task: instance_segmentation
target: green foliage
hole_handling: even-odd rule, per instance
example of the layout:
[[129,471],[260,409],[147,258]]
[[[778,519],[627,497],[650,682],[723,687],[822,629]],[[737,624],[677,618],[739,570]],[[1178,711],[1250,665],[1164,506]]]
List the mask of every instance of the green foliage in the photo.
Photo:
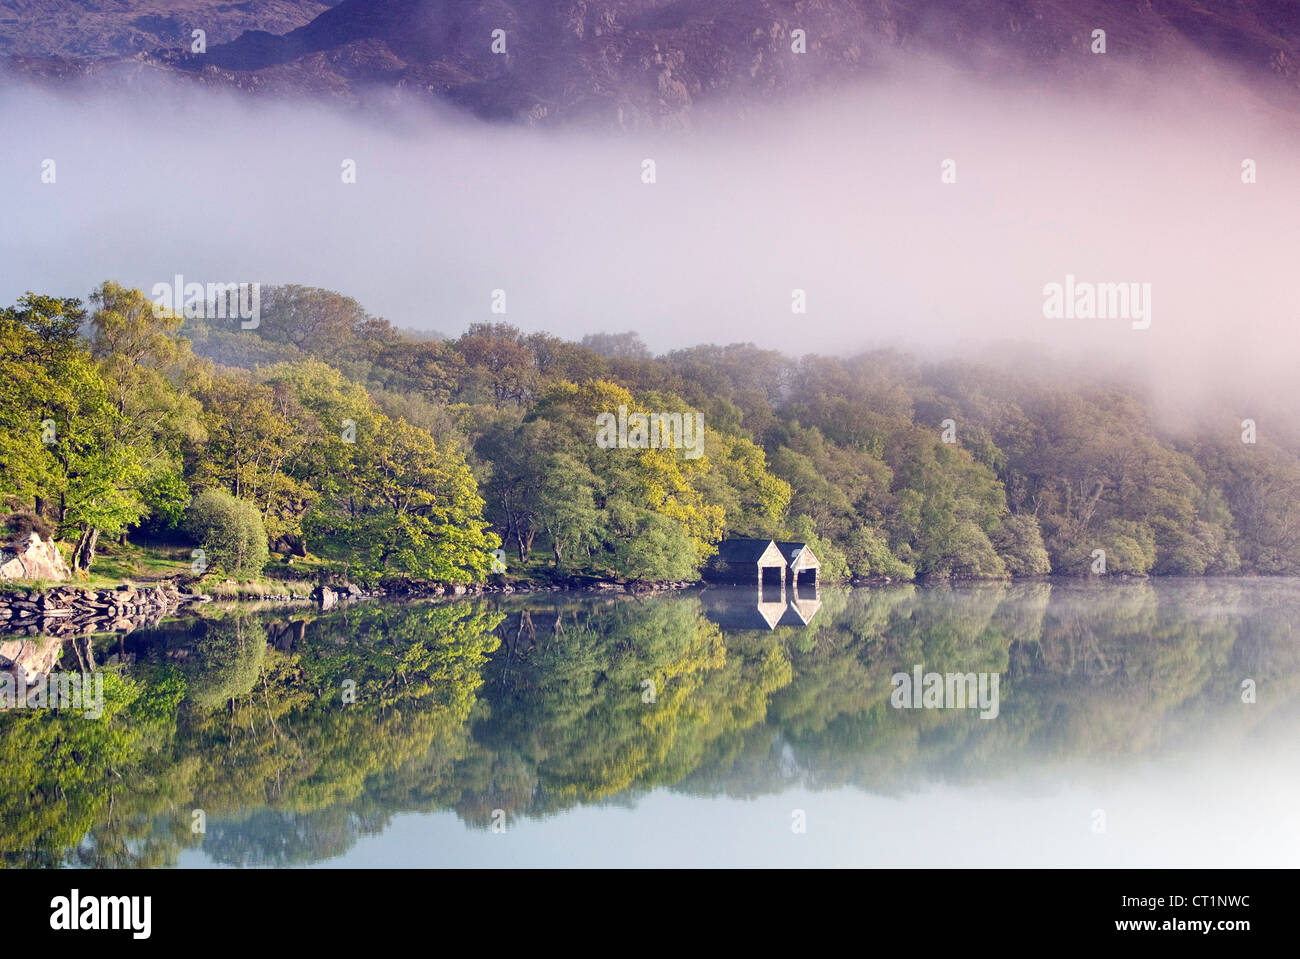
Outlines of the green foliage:
[[647,580],[693,579],[722,534],[726,505],[710,501],[709,493],[720,494],[733,504],[738,519],[746,509],[773,518],[783,495],[780,483],[763,469],[760,451],[733,446],[720,452],[730,475],[718,471],[710,454],[693,460],[677,449],[602,449],[595,444],[596,416],[625,406],[630,414],[645,409],[683,410],[679,400],[651,396],[640,406],[628,391],[608,381],[594,380],[580,385],[563,380],[547,388],[523,420],[502,417],[487,428],[474,449],[487,478],[488,514],[524,558],[540,537],[550,549],[556,569]]
[[1051,573],[1050,558],[1044,545],[1037,521],[1031,514],[1009,514],[991,536],[991,540],[998,553],[1002,558],[1008,572],[1015,576],[1036,576]]
[[0,310],[0,495],[32,500],[55,488],[58,468],[45,427],[53,426],[55,441],[72,410],[79,409],[77,389],[87,379],[93,388],[99,385],[89,369],[89,359],[77,345],[77,329],[86,317],[80,301],[27,294],[14,306]]
[[844,555],[852,575],[858,577],[885,577],[901,580],[912,580],[916,571],[910,565],[899,560],[889,549],[887,540],[883,532],[869,527],[858,526],[851,530],[844,544]]
[[[971,579],[1091,573],[1093,550],[1106,549],[1111,571],[1161,575],[1300,572],[1300,531],[1288,518],[1300,498],[1300,438],[1272,434],[1256,446],[1240,443],[1232,418],[1216,418],[1174,434],[1155,424],[1137,394],[1079,377],[1003,371],[956,362],[925,366],[893,352],[794,360],[750,345],[700,346],[654,358],[634,334],[595,334],[580,344],[498,323],[476,323],[456,340],[416,337],[394,328],[345,295],[296,285],[263,290],[263,322],[255,332],[155,311],[142,292],[108,282],[95,291],[89,317],[78,300],[28,294],[0,314],[0,494],[6,509],[25,509],[55,528],[83,572],[94,562],[97,538],[175,525],[192,489],[222,489],[254,505],[273,551],[318,559],[362,581],[400,575],[467,583],[488,576],[491,550],[504,543],[518,558],[512,570],[640,579],[693,579],[725,535],[815,540],[826,581],[847,577]],[[700,412],[706,425],[703,457],[671,449],[602,449],[595,444],[596,416],[623,407],[636,412]],[[951,418],[957,438],[940,435]]]
[[222,490],[205,490],[195,497],[186,514],[186,528],[203,549],[210,567],[238,579],[250,579],[259,575],[269,558],[266,533],[256,507],[247,501],[239,499]]
[[1106,563],[1108,572],[1144,575],[1152,569],[1157,559],[1156,537],[1149,527],[1139,522],[1111,519],[1101,529],[1099,539],[1106,552]]
[[364,391],[321,363],[274,367],[266,372],[267,381],[292,394],[307,416],[310,432],[320,439],[300,460],[301,481],[313,484],[319,495],[303,519],[303,528],[323,556],[344,563],[362,578],[392,572],[455,583],[482,579],[489,569],[491,552],[501,541],[481,518],[483,503],[472,474],[460,452],[437,444],[426,431],[382,414]]

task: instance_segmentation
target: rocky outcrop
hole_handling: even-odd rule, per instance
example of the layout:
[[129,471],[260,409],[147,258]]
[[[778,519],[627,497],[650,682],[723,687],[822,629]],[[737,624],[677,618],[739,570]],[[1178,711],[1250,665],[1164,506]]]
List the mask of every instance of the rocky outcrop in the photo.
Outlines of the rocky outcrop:
[[312,591],[311,598],[319,604],[322,610],[329,610],[340,604],[366,598],[378,598],[390,595],[390,591],[386,588],[382,587],[366,590],[355,584],[337,585],[333,586],[321,584]]
[[70,636],[99,632],[128,632],[154,623],[188,604],[208,601],[208,597],[180,591],[172,584],[160,584],[150,587],[120,586],[114,589],[96,590],[73,588],[0,594],[0,634]]
[[328,586],[320,585],[315,588],[311,595],[312,599],[316,601],[322,610],[328,610],[334,608],[337,604],[339,595],[338,592]]
[[0,548],[0,580],[40,580],[58,582],[65,581],[71,577],[71,572],[57,546],[52,542],[44,541],[36,532],[31,532],[12,545]]

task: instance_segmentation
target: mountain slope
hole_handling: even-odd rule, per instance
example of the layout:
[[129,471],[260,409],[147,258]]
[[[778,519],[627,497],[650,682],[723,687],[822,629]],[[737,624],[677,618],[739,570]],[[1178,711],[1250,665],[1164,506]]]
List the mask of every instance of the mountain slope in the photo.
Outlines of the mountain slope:
[[52,0],[0,0],[0,57],[114,57],[190,45],[192,29],[203,28],[210,44],[231,41],[250,29],[284,33],[309,22],[339,0],[260,0],[256,2],[231,3],[226,0],[111,0],[97,4]]
[[[435,0],[344,0],[336,5],[282,2],[266,4],[191,4],[195,12],[172,16],[182,27],[201,8],[222,11],[221,28],[209,33],[214,42],[237,21],[230,10],[258,9],[261,22],[195,56],[180,42],[122,59],[122,25],[145,23],[142,3],[123,3],[115,41],[91,45],[78,29],[47,30],[44,49],[5,18],[0,21],[0,54],[10,51],[9,70],[37,76],[93,76],[108,83],[116,64],[147,65],[216,83],[276,95],[306,94],[356,101],[371,87],[395,88],[462,106],[479,115],[537,122],[588,116],[630,125],[684,123],[700,103],[781,95],[886,69],[900,60],[933,55],[979,74],[1029,80],[1050,76],[1085,81],[1122,65],[1164,68],[1208,56],[1291,101],[1300,90],[1300,5],[1284,0],[790,0],[484,0],[452,3]],[[1105,57],[1091,53],[1092,31],[1099,28],[1107,32]],[[6,0],[1,10],[50,7],[49,1]],[[792,30],[806,30],[807,53],[792,53]],[[505,30],[506,52],[491,51],[493,30]],[[99,12],[94,23],[111,22],[111,13]]]

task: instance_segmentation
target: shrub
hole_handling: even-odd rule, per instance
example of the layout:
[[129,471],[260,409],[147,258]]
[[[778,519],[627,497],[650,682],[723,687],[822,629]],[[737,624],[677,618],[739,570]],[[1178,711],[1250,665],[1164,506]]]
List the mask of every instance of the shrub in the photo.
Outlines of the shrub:
[[908,564],[897,558],[890,550],[885,535],[876,529],[860,526],[851,531],[845,542],[845,553],[853,575],[862,577],[875,576],[884,576],[892,579],[911,580],[915,578],[915,570]]
[[1015,576],[1033,576],[1049,574],[1052,570],[1049,555],[1045,547],[1038,523],[1034,516],[1027,514],[1009,514],[990,538],[995,548],[1005,564],[1008,572]]
[[19,542],[27,537],[30,533],[35,532],[44,540],[49,541],[53,540],[55,530],[51,524],[31,510],[19,510],[4,516],[5,544],[11,544]]
[[186,527],[191,536],[201,545],[209,568],[218,568],[235,579],[250,579],[256,577],[269,559],[269,550],[265,529],[258,510],[252,503],[237,498],[222,490],[206,490],[195,497],[186,513]]

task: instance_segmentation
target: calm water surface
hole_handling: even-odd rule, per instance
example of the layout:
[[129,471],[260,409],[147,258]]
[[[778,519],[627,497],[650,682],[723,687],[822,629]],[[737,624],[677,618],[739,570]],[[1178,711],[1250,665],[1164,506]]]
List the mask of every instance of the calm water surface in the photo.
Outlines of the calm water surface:
[[[1300,612],[1300,580],[1167,580],[1139,583],[1048,582],[990,586],[823,590],[818,601],[760,603],[747,591],[710,589],[639,598],[537,596],[406,605],[366,603],[336,612],[205,610],[198,618],[95,642],[96,660],[112,672],[105,720],[17,709],[0,717],[2,855],[12,865],[160,866],[859,865],[1300,865],[1300,647],[1291,627]],[[894,708],[892,676],[919,666],[926,672],[997,675],[998,711],[988,719],[972,708]]]

